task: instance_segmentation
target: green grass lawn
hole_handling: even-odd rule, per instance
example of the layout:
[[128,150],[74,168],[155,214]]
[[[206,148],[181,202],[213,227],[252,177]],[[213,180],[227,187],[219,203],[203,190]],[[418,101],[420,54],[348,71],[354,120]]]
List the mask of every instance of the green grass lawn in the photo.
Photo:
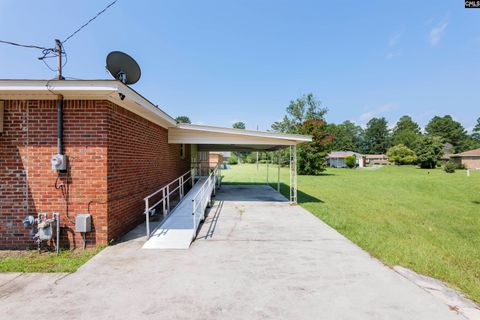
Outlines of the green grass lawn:
[[64,250],[60,252],[58,256],[55,253],[45,252],[39,254],[36,250],[26,251],[0,251],[0,272],[42,272],[46,273],[51,272],[75,272],[78,268],[103,249],[103,247],[91,248],[93,249],[70,251],[72,250]]
[[[410,167],[387,166],[377,170],[365,169],[328,169],[323,176],[298,176],[298,203],[387,265],[400,265],[444,281],[464,292],[476,302],[480,302],[480,171],[472,172],[470,177],[466,177],[466,171],[460,170],[450,175],[440,169],[426,170]],[[266,166],[261,164],[258,172],[255,165],[237,165],[228,170],[223,170],[224,183],[266,183]],[[288,197],[288,168],[281,168],[282,193]],[[270,166],[269,174],[270,182],[275,181],[273,185],[276,189],[277,169]]]

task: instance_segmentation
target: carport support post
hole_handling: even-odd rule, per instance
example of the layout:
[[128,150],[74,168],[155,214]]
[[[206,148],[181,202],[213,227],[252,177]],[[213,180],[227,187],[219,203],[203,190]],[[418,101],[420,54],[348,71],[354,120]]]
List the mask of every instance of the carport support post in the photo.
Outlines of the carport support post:
[[281,164],[280,155],[281,155],[280,151],[277,151],[278,159],[278,168],[277,185],[277,192],[280,192],[280,168]]
[[293,148],[293,153],[292,151],[292,147],[291,145],[289,149],[290,153],[290,181],[289,187],[290,185],[290,203],[292,204],[296,204],[297,202],[297,154],[296,145],[294,145]]
[[289,150],[289,198],[291,204],[292,202],[292,148],[290,145]]
[[294,196],[293,203],[296,204],[297,204],[297,149],[295,144],[293,148],[294,156],[294,193],[293,191]]
[[269,168],[268,157],[267,155],[267,160],[266,165],[267,171],[266,180],[268,186],[269,184]]

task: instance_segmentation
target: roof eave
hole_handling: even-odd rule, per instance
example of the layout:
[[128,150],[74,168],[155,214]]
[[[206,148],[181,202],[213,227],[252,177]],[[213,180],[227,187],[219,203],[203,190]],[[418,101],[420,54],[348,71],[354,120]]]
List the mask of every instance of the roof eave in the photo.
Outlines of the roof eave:
[[0,99],[7,100],[27,100],[31,99],[48,100],[55,99],[57,95],[61,95],[67,100],[75,100],[79,99],[94,100],[105,99],[139,115],[165,128],[176,126],[176,121],[169,115],[134,90],[130,87],[117,80],[0,80]]

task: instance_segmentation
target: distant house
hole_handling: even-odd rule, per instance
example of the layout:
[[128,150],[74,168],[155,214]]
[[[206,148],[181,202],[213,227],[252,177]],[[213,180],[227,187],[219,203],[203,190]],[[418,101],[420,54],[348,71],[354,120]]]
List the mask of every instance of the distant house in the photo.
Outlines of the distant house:
[[214,168],[217,164],[225,162],[224,161],[224,157],[222,152],[210,152],[209,155],[209,166],[210,168]]
[[465,166],[465,168],[470,169],[480,169],[480,148],[472,150],[471,150],[456,154],[450,156],[450,159],[461,165]]
[[355,156],[356,158],[356,167],[360,167],[360,168],[365,166],[365,159],[363,155],[362,154],[350,151],[334,151],[336,152],[332,152],[327,155],[327,160],[328,166],[336,168],[346,168],[347,166],[345,162],[345,159],[350,156]]
[[450,153],[447,153],[443,154],[440,158],[440,159],[442,162],[446,162],[452,159],[450,158],[455,154]]
[[369,155],[365,155],[365,161],[367,165],[387,165],[392,163],[388,160],[388,157],[384,154],[367,154]]

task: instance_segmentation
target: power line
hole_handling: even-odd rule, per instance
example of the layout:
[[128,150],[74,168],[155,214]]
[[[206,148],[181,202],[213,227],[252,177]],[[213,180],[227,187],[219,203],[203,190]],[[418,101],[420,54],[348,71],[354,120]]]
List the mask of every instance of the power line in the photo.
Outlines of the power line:
[[65,39],[62,43],[64,43],[66,42],[75,35],[79,32],[94,20],[99,16],[102,14],[117,2],[117,0],[115,0],[108,5],[102,10],[95,15],[95,16],[90,19],[84,24],[67,37]]
[[28,48],[32,48],[42,50],[51,50],[48,48],[35,45],[29,45],[21,44],[13,42],[8,41],[0,40],[0,43],[9,44],[15,46]]
[[103,9],[67,37],[65,39],[63,42],[56,40],[57,44],[56,48],[50,48],[34,45],[30,45],[22,44],[10,41],[0,40],[0,43],[7,44],[14,46],[28,48],[37,49],[42,51],[43,56],[37,58],[42,61],[51,71],[60,71],[57,69],[53,69],[45,60],[45,59],[57,57],[61,60],[61,56],[65,56],[65,62],[59,67],[62,68],[66,65],[68,60],[66,52],[63,45],[66,42],[87,26],[98,17],[106,11],[119,0],[114,0]]

